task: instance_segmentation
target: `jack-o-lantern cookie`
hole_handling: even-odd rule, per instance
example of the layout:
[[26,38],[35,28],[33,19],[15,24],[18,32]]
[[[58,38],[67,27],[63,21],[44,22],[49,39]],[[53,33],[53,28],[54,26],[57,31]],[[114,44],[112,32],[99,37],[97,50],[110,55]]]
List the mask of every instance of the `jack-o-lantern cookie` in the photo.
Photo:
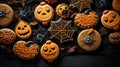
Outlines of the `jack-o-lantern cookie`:
[[13,52],[20,58],[26,60],[30,60],[35,58],[39,53],[39,48],[37,44],[31,41],[26,42],[24,41],[18,41],[18,43],[17,41],[13,47]]
[[53,4],[57,2],[57,0],[44,0],[49,4]]
[[19,20],[19,21],[17,25],[16,24],[15,32],[18,37],[22,39],[28,39],[32,34],[32,30],[30,25],[26,22],[20,19]]
[[13,10],[9,5],[5,4],[0,4],[0,26],[8,26],[12,21],[14,17],[14,13]]
[[41,51],[40,51],[43,58],[49,62],[53,62],[59,55],[59,47],[56,45],[58,44],[56,44],[50,40],[48,40],[48,42],[47,40],[45,44],[43,44],[42,48],[41,46]]
[[87,30],[83,30],[83,31],[79,33],[78,38],[78,44],[83,50],[88,51],[94,51],[95,50],[100,46],[101,42],[101,37],[99,33],[95,30],[91,29],[85,29]]
[[16,35],[15,32],[10,29],[4,28],[5,29],[1,29],[0,32],[0,44],[3,45],[9,45],[13,43],[14,43],[15,39],[16,39]]
[[75,16],[74,21],[76,25],[80,28],[84,28],[82,29],[88,28],[92,28],[97,25],[99,19],[98,14],[94,11],[85,11],[85,13],[79,13]]
[[120,43],[120,32],[113,32],[115,33],[111,33],[109,36],[109,40],[111,44],[115,45]]
[[113,0],[112,5],[113,9],[114,9],[118,11],[120,11],[120,0]]
[[103,13],[102,18],[101,16],[101,21],[104,26],[109,29],[111,29],[118,30],[119,29],[120,21],[120,17],[118,13],[114,11],[110,10],[105,10]]
[[36,19],[44,25],[46,25],[44,26],[48,25],[48,22],[52,19],[54,15],[54,11],[52,7],[44,2],[41,2],[36,8],[34,12],[34,15]]
[[68,5],[66,4],[59,4],[56,8],[56,12],[59,17],[60,15],[60,18],[68,18],[70,14],[70,10]]

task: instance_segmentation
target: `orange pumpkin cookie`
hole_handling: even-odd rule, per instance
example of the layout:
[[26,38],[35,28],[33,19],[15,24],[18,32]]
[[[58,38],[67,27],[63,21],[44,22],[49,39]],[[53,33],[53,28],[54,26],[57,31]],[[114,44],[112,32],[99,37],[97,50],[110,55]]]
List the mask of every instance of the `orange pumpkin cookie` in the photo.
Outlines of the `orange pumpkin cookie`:
[[20,41],[16,42],[13,48],[14,53],[20,58],[26,60],[30,60],[35,58],[39,53],[39,48],[37,44],[31,41],[26,42],[24,41]]
[[14,17],[14,13],[13,10],[9,5],[5,4],[0,4],[0,26],[8,26],[12,21]]
[[52,19],[54,15],[54,11],[52,7],[44,2],[41,2],[36,8],[34,12],[34,15],[36,19],[44,25],[46,25],[44,26],[48,25],[48,22]]
[[43,58],[47,60],[49,62],[53,62],[59,55],[59,46],[58,48],[57,44],[53,43],[52,41],[48,40],[48,42],[47,40],[45,44],[43,44],[42,48],[41,46],[41,51],[40,51]]
[[87,30],[83,30],[83,31],[79,33],[78,38],[78,44],[83,50],[88,51],[94,51],[95,50],[100,46],[101,42],[101,37],[99,33],[95,30],[91,29],[85,29]]
[[113,32],[115,33],[111,33],[109,36],[109,40],[111,44],[115,45],[120,43],[120,32]]
[[70,14],[70,10],[68,5],[66,4],[59,4],[56,8],[56,12],[59,17],[60,15],[60,18],[68,18]]
[[76,25],[80,28],[84,28],[82,29],[88,28],[92,28],[97,24],[99,19],[98,14],[94,11],[90,12],[87,13],[89,14],[83,13],[79,13],[75,16],[74,21]]
[[113,0],[112,4],[113,8],[114,9],[118,11],[120,11],[120,0]]
[[32,30],[29,24],[24,21],[20,19],[19,20],[19,21],[17,25],[16,24],[15,32],[18,37],[22,39],[28,39],[32,34]]
[[15,39],[16,39],[16,35],[15,32],[10,29],[4,28],[5,29],[1,29],[0,32],[0,44],[3,45],[9,45],[13,43],[14,43]]
[[49,4],[53,4],[57,2],[57,0],[44,0]]
[[102,18],[101,16],[101,21],[104,26],[109,29],[111,29],[118,30],[119,29],[120,21],[120,17],[118,13],[114,11],[110,10],[105,10],[103,13]]

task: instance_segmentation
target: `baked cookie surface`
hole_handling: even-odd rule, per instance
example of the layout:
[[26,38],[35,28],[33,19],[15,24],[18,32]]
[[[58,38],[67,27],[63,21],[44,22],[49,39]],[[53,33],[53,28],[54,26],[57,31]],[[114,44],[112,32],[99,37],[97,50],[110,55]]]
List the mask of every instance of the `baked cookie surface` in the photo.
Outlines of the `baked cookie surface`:
[[91,29],[88,29],[81,31],[78,36],[78,44],[83,50],[88,51],[94,51],[95,50],[100,46],[101,42],[101,37],[99,33],[95,30]]
[[0,2],[0,26],[4,27],[9,25],[12,21],[14,17],[14,13],[12,8],[8,5],[6,4],[1,4]]

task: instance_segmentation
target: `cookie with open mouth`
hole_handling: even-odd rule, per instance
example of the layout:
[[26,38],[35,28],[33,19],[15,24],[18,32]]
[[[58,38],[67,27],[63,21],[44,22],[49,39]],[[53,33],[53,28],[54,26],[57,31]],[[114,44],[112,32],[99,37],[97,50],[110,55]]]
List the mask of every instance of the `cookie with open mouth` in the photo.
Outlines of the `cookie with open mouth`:
[[20,19],[18,24],[16,26],[15,31],[17,36],[22,39],[27,39],[31,36],[32,32],[32,30],[29,24],[24,21]]
[[59,17],[60,15],[60,18],[68,18],[70,14],[70,10],[68,5],[66,4],[59,4],[56,8],[56,12]]

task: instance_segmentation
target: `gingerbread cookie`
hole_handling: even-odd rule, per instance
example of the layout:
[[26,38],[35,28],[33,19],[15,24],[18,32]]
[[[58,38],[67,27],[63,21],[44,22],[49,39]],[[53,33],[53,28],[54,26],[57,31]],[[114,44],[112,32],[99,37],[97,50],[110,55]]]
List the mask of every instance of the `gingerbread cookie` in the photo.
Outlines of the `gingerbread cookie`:
[[9,45],[13,43],[14,43],[15,39],[16,39],[16,35],[15,32],[10,29],[4,28],[5,29],[1,29],[0,32],[0,44],[3,45]]
[[95,50],[100,46],[101,42],[101,37],[99,33],[95,30],[91,29],[85,29],[87,30],[83,30],[83,31],[79,33],[78,38],[78,44],[83,50],[88,51],[94,51]]
[[120,21],[120,17],[118,13],[114,11],[110,10],[105,10],[103,13],[102,18],[101,16],[101,21],[104,26],[109,29],[111,29],[118,30],[119,29]]
[[41,46],[41,51],[40,51],[43,58],[49,62],[53,62],[59,55],[59,47],[56,45],[58,44],[56,44],[50,40],[48,40],[48,42],[47,40],[45,44],[43,44],[42,48]]
[[48,30],[51,34],[51,35],[50,39],[55,38],[59,40],[61,44],[62,43],[69,41],[72,41],[73,39],[73,37],[72,37],[75,31],[71,26],[71,22],[73,21],[62,20],[64,19],[60,19],[57,21],[51,21],[51,25],[49,29]]
[[70,10],[68,5],[66,4],[59,4],[56,8],[56,12],[59,17],[60,15],[60,18],[68,18],[70,14]]
[[109,40],[111,44],[115,45],[120,43],[120,32],[114,32],[116,33],[111,33],[109,36]]
[[118,11],[120,11],[120,0],[113,0],[112,5],[113,9],[114,9]]
[[0,4],[0,26],[4,26],[4,27],[9,25],[12,21],[14,17],[14,13],[13,10],[9,5],[5,4]]
[[15,32],[18,37],[22,39],[28,39],[32,34],[32,30],[29,24],[26,22],[20,19],[19,20],[19,21],[17,25],[16,24]]
[[48,22],[52,19],[54,15],[54,11],[52,7],[44,2],[41,2],[36,8],[34,12],[34,15],[36,19],[44,25],[46,25],[44,26],[48,25]]
[[84,28],[82,29],[88,28],[92,28],[97,25],[99,19],[98,14],[94,11],[85,11],[85,13],[79,13],[75,16],[74,21],[76,25],[80,28]]
[[39,48],[37,44],[31,41],[26,42],[24,41],[20,41],[16,42],[13,48],[14,53],[20,58],[26,60],[30,60],[35,58],[39,53]]

